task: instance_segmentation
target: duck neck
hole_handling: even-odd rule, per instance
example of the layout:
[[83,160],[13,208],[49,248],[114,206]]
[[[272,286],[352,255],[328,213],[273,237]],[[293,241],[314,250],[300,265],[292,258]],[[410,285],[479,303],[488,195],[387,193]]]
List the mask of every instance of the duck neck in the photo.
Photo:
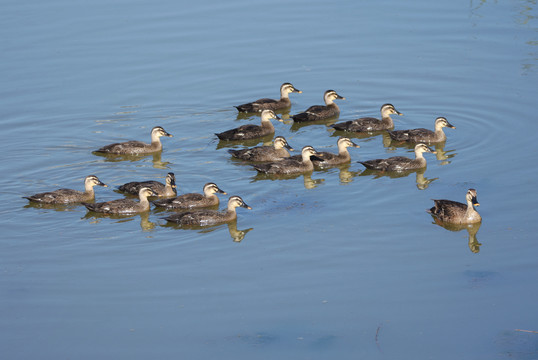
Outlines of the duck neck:
[[281,90],[281,94],[280,96],[281,100],[287,100],[285,99],[289,100],[289,92],[284,89]]
[[85,184],[85,194],[89,196],[94,197],[94,186],[95,185],[87,183],[89,184]]
[[476,221],[480,221],[481,219],[480,215],[478,213],[475,209],[472,203],[472,200],[468,200],[467,203],[467,208],[465,216],[466,219]]
[[139,197],[140,203],[139,201],[140,206],[144,209],[149,209],[150,205],[148,199],[148,197],[144,195],[139,195]]
[[270,130],[274,132],[274,127],[271,121],[267,119],[263,119],[263,117],[261,121],[261,126],[262,128]]
[[443,127],[441,126],[436,126],[435,131],[435,141],[445,141],[446,139],[446,135],[443,130]]
[[156,135],[157,134],[152,134],[151,139],[151,147],[156,150],[162,150],[162,144],[160,140],[160,136]]
[[339,149],[339,157],[344,158],[350,158],[350,154],[349,154],[347,146],[339,146],[338,151]]
[[394,125],[393,120],[389,114],[383,114],[382,117],[381,121],[384,125],[385,123],[387,127],[394,127]]
[[176,192],[174,188],[173,188],[171,184],[167,183],[166,182],[165,189],[165,195],[168,196],[172,196],[176,194]]

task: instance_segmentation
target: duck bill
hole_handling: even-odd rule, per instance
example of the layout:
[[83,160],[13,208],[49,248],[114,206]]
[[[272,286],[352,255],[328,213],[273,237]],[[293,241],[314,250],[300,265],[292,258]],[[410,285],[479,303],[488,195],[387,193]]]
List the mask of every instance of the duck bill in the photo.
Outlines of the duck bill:
[[284,147],[290,151],[294,151],[294,149],[288,144],[287,143]]
[[250,206],[243,202],[244,203],[240,206],[249,210],[253,209],[250,207]]
[[226,196],[227,193],[219,188],[217,191],[217,192],[221,194],[225,194]]
[[447,122],[447,127],[451,128],[452,129],[456,129],[456,127],[451,124]]
[[474,206],[480,206],[480,205],[476,197],[473,197],[471,201]]
[[404,114],[400,112],[395,109],[394,109],[397,115],[403,116],[402,115]]
[[432,147],[427,147],[429,152],[434,153],[432,154],[436,154],[436,151],[431,148]]
[[337,95],[336,99],[345,100],[346,98],[341,96],[337,94]]
[[294,88],[293,91],[295,93],[302,93],[302,91],[298,89]]
[[100,181],[98,181],[100,182],[96,184],[103,187],[107,187],[109,186],[104,183]]
[[173,137],[173,135],[169,133],[166,133],[165,136],[169,137]]
[[352,146],[356,148],[360,148],[361,147],[357,144],[353,142],[351,142]]

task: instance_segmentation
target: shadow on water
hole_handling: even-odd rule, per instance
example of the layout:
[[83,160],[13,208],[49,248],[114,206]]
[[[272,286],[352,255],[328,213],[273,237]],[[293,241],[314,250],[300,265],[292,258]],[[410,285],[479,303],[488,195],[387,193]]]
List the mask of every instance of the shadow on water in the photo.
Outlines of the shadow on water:
[[241,242],[245,237],[247,233],[254,229],[251,228],[240,230],[237,227],[237,219],[232,221],[225,224],[221,224],[210,226],[188,226],[182,225],[172,222],[167,222],[161,226],[163,227],[176,229],[180,230],[191,231],[197,231],[202,234],[209,233],[220,229],[227,225],[230,236],[234,242]]
[[140,226],[143,231],[151,231],[155,229],[156,223],[149,221],[150,212],[148,211],[137,214],[128,215],[110,214],[97,213],[92,211],[88,211],[81,219],[91,219],[90,223],[95,224],[99,224],[103,219],[107,219],[116,220],[115,223],[123,223],[133,221],[135,220],[137,216],[140,217]]
[[480,250],[481,243],[479,243],[476,236],[479,229],[480,229],[481,223],[473,224],[455,224],[447,223],[443,222],[437,218],[432,216],[434,221],[432,223],[442,227],[450,231],[454,232],[458,232],[464,229],[468,231],[468,246],[471,252],[478,253]]
[[427,189],[430,183],[438,179],[439,178],[426,178],[424,175],[427,168],[425,168],[403,171],[393,171],[389,172],[376,170],[366,169],[357,176],[366,176],[373,175],[375,179],[385,176],[392,178],[392,179],[406,177],[413,173],[417,174],[416,175],[416,185],[419,190],[423,190]]
[[117,162],[128,161],[132,162],[139,161],[152,156],[153,167],[157,169],[168,169],[168,165],[172,163],[168,162],[162,162],[162,151],[153,153],[137,155],[129,155],[113,154],[109,154],[97,152],[91,152],[95,155],[104,158],[104,162]]

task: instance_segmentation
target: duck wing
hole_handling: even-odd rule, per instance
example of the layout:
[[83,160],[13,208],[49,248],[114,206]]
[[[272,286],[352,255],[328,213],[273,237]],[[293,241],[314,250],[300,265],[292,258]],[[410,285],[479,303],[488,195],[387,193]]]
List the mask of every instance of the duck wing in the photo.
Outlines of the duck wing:
[[458,217],[467,210],[467,205],[459,202],[448,200],[433,200],[435,205],[431,208],[426,211],[428,212],[441,220],[446,220],[453,219]]
[[388,131],[389,135],[393,140],[400,141],[419,141],[425,137],[434,136],[436,134],[432,131],[424,128],[419,128],[417,129],[402,130],[394,131]]
[[80,201],[79,198],[83,193],[79,191],[71,189],[60,189],[50,192],[39,193],[28,197],[23,197],[31,201],[50,204],[59,203],[65,203],[74,202],[78,200]]
[[130,141],[126,142],[109,144],[97,150],[95,152],[121,154],[135,153],[139,150],[145,149],[149,145],[145,143],[140,141]]
[[251,124],[247,124],[234,129],[232,129],[216,134],[219,139],[224,140],[244,140],[249,139],[260,136],[263,134],[261,126]]
[[235,106],[239,111],[244,112],[258,112],[264,109],[273,109],[272,105],[276,105],[278,102],[278,100],[267,98],[263,98],[252,102],[243,104],[241,105]]
[[217,210],[200,210],[198,211],[192,211],[174,214],[164,218],[165,220],[183,225],[197,225],[202,226],[211,224],[217,222],[220,214]]
[[138,195],[139,191],[142,187],[149,187],[158,194],[163,193],[164,191],[165,185],[157,181],[150,180],[152,181],[134,182],[130,182],[122,185],[117,189],[120,191],[129,193],[134,195]]

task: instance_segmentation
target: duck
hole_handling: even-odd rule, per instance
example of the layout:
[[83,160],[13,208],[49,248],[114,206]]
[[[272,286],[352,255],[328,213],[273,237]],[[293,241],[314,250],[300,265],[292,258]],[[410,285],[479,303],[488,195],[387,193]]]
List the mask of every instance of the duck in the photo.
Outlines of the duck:
[[380,110],[381,112],[381,120],[371,117],[365,117],[349,121],[337,123],[332,126],[335,130],[353,132],[368,132],[379,131],[388,129],[392,129],[394,125],[393,121],[390,115],[395,114],[400,115],[404,115],[396,110],[392,104],[387,103],[382,105]]
[[445,117],[438,117],[435,121],[435,132],[424,128],[412,129],[408,130],[388,131],[388,133],[392,140],[406,142],[412,142],[435,143],[442,142],[446,141],[447,137],[443,130],[444,127],[455,129],[456,127],[449,123]]
[[337,91],[331,90],[327,90],[324,94],[324,99],[325,105],[315,105],[310,107],[304,112],[291,116],[294,122],[308,122],[325,119],[338,116],[340,112],[340,110],[336,103],[332,102],[337,99],[344,100],[346,99],[335,92]]
[[291,102],[289,98],[289,93],[302,93],[302,91],[297,89],[290,83],[283,83],[280,88],[280,99],[278,100],[266,98],[259,99],[255,101],[236,106],[239,112],[244,112],[249,113],[260,112],[264,110],[271,110],[275,111],[289,108],[291,106]]
[[413,170],[422,168],[426,167],[426,160],[423,155],[424,152],[429,152],[434,154],[437,153],[426,145],[421,143],[416,145],[414,149],[415,155],[415,159],[411,159],[407,157],[400,156],[392,157],[385,159],[377,159],[365,161],[358,161],[368,169],[374,170],[389,171],[400,171]]
[[261,114],[261,126],[251,124],[243,125],[237,128],[231,129],[220,133],[216,133],[217,137],[221,140],[229,141],[238,140],[245,140],[263,137],[274,133],[275,129],[273,125],[270,120],[275,119],[281,121],[283,120],[275,114],[274,110],[263,110]]
[[228,201],[227,210],[225,211],[212,210],[208,209],[199,210],[177,213],[164,218],[165,220],[182,225],[193,226],[210,226],[233,221],[237,219],[236,208],[241,207],[251,210],[252,208],[246,204],[240,196],[231,196]]
[[477,198],[477,190],[470,188],[466,194],[466,204],[449,200],[433,200],[435,205],[426,211],[436,218],[443,222],[457,224],[469,224],[480,223],[482,219],[480,215],[473,206],[479,206]]
[[216,193],[225,194],[227,193],[222,190],[214,183],[211,182],[204,185],[203,190],[203,195],[198,193],[188,193],[169,199],[162,199],[154,200],[153,204],[158,207],[162,207],[170,209],[184,209],[199,208],[210,207],[219,205],[219,199],[216,195]]
[[144,187],[139,190],[139,202],[129,199],[119,199],[105,202],[95,203],[81,203],[89,210],[95,212],[109,214],[130,215],[145,212],[150,210],[150,204],[148,200],[148,197],[157,195],[154,191],[148,187]]
[[321,159],[316,157],[317,153],[315,149],[311,146],[306,146],[302,148],[300,160],[291,158],[269,163],[253,165],[254,168],[259,172],[269,174],[297,174],[309,172],[313,171],[314,167],[311,159]]
[[165,184],[160,183],[162,182],[151,180],[152,181],[134,182],[130,182],[119,186],[118,190],[124,192],[135,195],[139,194],[139,190],[143,187],[147,187],[153,190],[156,194],[156,196],[163,197],[167,197],[176,196],[177,194],[175,179],[175,174],[171,172],[166,175]]
[[162,144],[159,138],[163,136],[170,137],[174,137],[166,131],[160,126],[155,126],[151,131],[151,145],[140,141],[135,141],[135,140],[126,142],[109,144],[93,152],[96,153],[110,154],[123,155],[135,155],[148,154],[158,152],[162,150]]
[[95,185],[106,187],[108,186],[100,181],[96,175],[88,175],[84,181],[85,191],[81,191],[70,189],[60,189],[49,192],[45,192],[23,197],[33,202],[47,204],[64,204],[93,201],[95,197],[94,188]]
[[276,136],[272,146],[262,146],[238,150],[231,149],[227,151],[232,155],[232,157],[243,160],[258,162],[278,161],[284,158],[291,157],[288,151],[292,151],[294,150],[288,143],[286,139],[282,136]]

